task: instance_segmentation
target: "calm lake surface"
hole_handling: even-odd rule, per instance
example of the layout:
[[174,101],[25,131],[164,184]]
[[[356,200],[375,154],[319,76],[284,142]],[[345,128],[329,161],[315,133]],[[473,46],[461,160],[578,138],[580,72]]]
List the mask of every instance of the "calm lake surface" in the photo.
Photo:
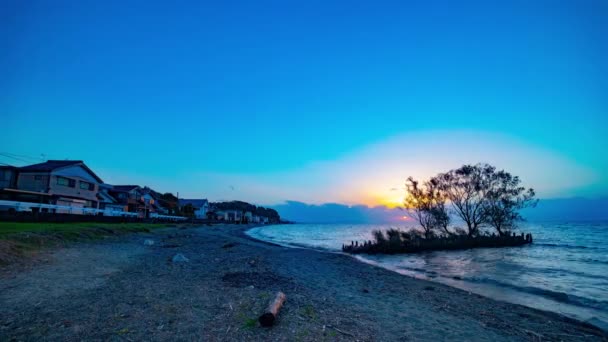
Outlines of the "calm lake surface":
[[[530,246],[506,248],[491,248],[457,251],[442,251],[405,255],[362,255],[355,258],[407,275],[438,282],[497,299],[559,313],[595,324],[606,329],[608,325],[608,222],[545,222],[522,224],[522,231],[533,233],[534,243]],[[293,247],[304,247],[336,252],[341,251],[341,246],[353,240],[371,240],[371,230],[397,228],[404,230],[412,229],[414,224],[384,224],[380,225],[358,224],[297,224],[265,226],[251,229],[248,234],[255,238]]]

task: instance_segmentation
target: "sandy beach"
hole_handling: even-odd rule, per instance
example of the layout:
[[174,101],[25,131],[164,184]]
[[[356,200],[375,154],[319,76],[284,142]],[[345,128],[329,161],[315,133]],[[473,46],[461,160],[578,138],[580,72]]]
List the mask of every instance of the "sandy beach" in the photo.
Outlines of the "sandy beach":
[[[10,266],[0,270],[0,340],[118,340],[287,341],[403,341],[469,340],[482,341],[561,340],[608,341],[608,334],[586,324],[555,314],[497,301],[439,284],[411,278],[360,262],[349,256],[304,249],[286,248],[251,239],[243,233],[247,227],[239,224],[185,229],[167,228],[148,233],[109,238],[92,243],[81,243],[41,253],[32,264]],[[288,295],[275,327],[262,329],[256,320],[278,290]],[[172,258],[180,252],[188,262],[173,262]],[[146,239],[154,241],[154,245],[144,245]]]

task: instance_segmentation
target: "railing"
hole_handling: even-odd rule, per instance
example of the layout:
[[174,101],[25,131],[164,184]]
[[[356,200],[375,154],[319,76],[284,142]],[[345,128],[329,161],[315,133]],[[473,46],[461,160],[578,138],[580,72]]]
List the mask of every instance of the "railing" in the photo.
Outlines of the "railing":
[[17,211],[31,211],[35,208],[39,209],[43,209],[60,210],[65,211],[70,214],[91,214],[93,215],[101,213],[105,216],[114,216],[137,217],[138,213],[127,212],[114,210],[104,210],[100,209],[79,207],[45,204],[34,203],[28,202],[23,202],[0,200],[0,207],[4,207],[13,208]]
[[[31,212],[33,208],[40,209],[60,210],[70,214],[83,214],[94,215],[101,214],[105,216],[137,217],[138,217],[138,213],[107,209],[100,209],[80,207],[45,204],[26,202],[0,200],[0,208],[12,208],[20,212]],[[188,220],[186,217],[178,216],[163,215],[155,213],[150,213],[150,218],[178,221]]]
[[189,219],[187,217],[177,216],[163,215],[155,213],[150,213],[150,218],[164,219],[168,220],[181,221]]

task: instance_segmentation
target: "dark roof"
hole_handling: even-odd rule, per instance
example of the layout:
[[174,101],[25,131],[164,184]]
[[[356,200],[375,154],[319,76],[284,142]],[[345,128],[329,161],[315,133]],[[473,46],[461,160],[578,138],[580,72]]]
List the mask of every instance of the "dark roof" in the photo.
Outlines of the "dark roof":
[[83,161],[77,160],[48,160],[47,162],[35,164],[27,166],[21,167],[20,170],[26,172],[46,172],[55,170],[55,169],[78,164],[83,164]]
[[137,185],[113,185],[112,188],[112,190],[122,192],[129,192],[133,190],[134,189],[140,187]]
[[0,165],[0,171],[1,169],[10,170],[14,170],[18,169],[18,167],[9,165],[5,165],[5,166]]
[[19,170],[21,172],[50,172],[60,168],[77,165],[81,166],[92,176],[100,183],[104,182],[90,169],[85,165],[83,161],[79,160],[48,160],[47,162],[20,167]]
[[206,199],[179,199],[179,204],[180,206],[184,206],[188,204],[190,204],[194,207],[199,208],[208,203],[208,200]]

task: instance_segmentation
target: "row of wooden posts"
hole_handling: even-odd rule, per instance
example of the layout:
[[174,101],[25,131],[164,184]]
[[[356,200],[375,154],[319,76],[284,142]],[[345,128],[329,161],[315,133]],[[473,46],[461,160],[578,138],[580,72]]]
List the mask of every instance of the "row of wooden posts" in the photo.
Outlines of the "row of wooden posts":
[[450,250],[489,247],[509,247],[520,246],[532,243],[534,239],[530,233],[520,235],[512,234],[500,236],[495,234],[478,236],[472,237],[463,235],[433,238],[417,238],[410,240],[394,239],[390,238],[382,241],[372,241],[370,240],[359,243],[359,241],[351,241],[350,245],[342,244],[342,250],[348,253],[357,254],[361,253],[374,254],[383,253],[387,254],[408,253],[437,250]]

